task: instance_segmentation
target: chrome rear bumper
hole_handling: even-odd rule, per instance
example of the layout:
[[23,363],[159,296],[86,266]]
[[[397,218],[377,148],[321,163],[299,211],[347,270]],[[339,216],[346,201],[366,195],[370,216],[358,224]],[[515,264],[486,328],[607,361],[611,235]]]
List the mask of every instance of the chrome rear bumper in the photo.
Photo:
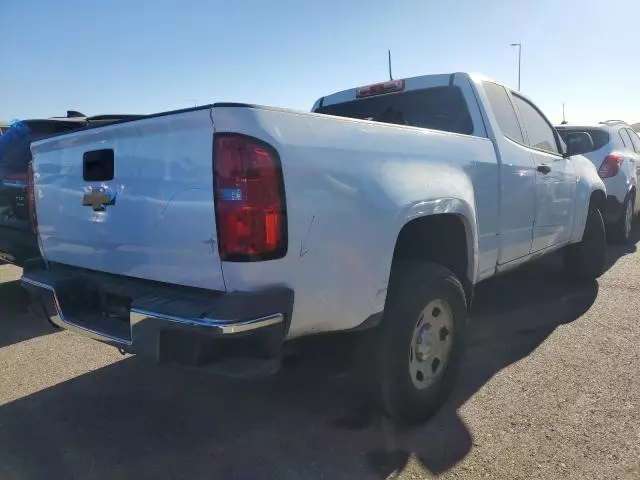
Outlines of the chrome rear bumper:
[[[231,358],[277,358],[286,333],[293,303],[293,291],[285,288],[270,289],[266,291],[210,295],[188,295],[143,289],[126,298],[128,307],[121,314],[113,315],[105,305],[86,298],[102,298],[112,290],[108,287],[118,284],[112,278],[104,282],[95,277],[88,279],[81,275],[75,278],[67,273],[58,276],[50,271],[25,271],[22,280],[23,287],[30,293],[33,312],[45,316],[54,325],[118,348],[122,351],[150,356],[161,362],[185,364],[191,366],[205,366]],[[91,285],[91,293],[102,292],[96,297],[88,295],[87,285]]]

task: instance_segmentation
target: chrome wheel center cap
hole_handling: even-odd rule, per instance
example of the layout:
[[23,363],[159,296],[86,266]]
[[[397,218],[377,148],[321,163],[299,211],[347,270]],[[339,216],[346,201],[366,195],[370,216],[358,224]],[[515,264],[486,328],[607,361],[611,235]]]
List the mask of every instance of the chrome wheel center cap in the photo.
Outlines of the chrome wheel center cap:
[[431,325],[425,323],[420,329],[416,337],[415,353],[418,361],[421,362],[425,361],[430,356],[432,348],[429,340]]

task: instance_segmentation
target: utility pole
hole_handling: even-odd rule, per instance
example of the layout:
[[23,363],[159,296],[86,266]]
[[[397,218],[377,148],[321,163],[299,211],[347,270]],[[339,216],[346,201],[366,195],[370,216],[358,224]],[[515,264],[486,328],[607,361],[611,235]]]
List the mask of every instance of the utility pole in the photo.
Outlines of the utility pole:
[[521,60],[522,44],[520,43],[512,43],[511,46],[514,47],[518,46],[518,91],[522,90],[521,89]]
[[562,106],[562,115],[563,119],[561,123],[563,125],[567,124],[568,122],[566,121],[565,112],[565,104],[563,101]]
[[391,55],[390,48],[388,51],[388,61],[389,79],[392,80],[393,80],[392,74]]

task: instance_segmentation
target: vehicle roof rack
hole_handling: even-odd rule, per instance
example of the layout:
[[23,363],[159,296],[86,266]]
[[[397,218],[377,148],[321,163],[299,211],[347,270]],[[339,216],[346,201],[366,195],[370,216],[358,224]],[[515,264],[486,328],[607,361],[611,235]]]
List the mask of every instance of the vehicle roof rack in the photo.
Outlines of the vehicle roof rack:
[[607,120],[599,122],[601,124],[613,125],[618,124],[627,124],[627,122],[620,120],[613,119],[611,120]]

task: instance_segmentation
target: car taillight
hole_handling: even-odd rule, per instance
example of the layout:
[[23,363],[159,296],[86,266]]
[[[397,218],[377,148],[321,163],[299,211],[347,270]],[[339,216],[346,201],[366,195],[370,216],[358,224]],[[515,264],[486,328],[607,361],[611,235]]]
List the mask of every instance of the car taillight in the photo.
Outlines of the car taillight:
[[30,161],[28,165],[27,182],[27,188],[28,206],[30,222],[33,233],[37,233],[37,220],[35,204],[35,193],[34,182],[33,165]]
[[27,186],[28,177],[28,173],[15,173],[6,175],[2,181],[3,186],[23,189]]
[[214,193],[219,255],[223,261],[252,261],[279,258],[286,254],[287,246],[287,223],[282,171],[279,156],[271,146],[255,138],[237,134],[216,134],[214,144]]
[[619,154],[608,154],[605,158],[598,171],[599,176],[602,178],[607,178],[615,176],[619,171],[622,160]]

